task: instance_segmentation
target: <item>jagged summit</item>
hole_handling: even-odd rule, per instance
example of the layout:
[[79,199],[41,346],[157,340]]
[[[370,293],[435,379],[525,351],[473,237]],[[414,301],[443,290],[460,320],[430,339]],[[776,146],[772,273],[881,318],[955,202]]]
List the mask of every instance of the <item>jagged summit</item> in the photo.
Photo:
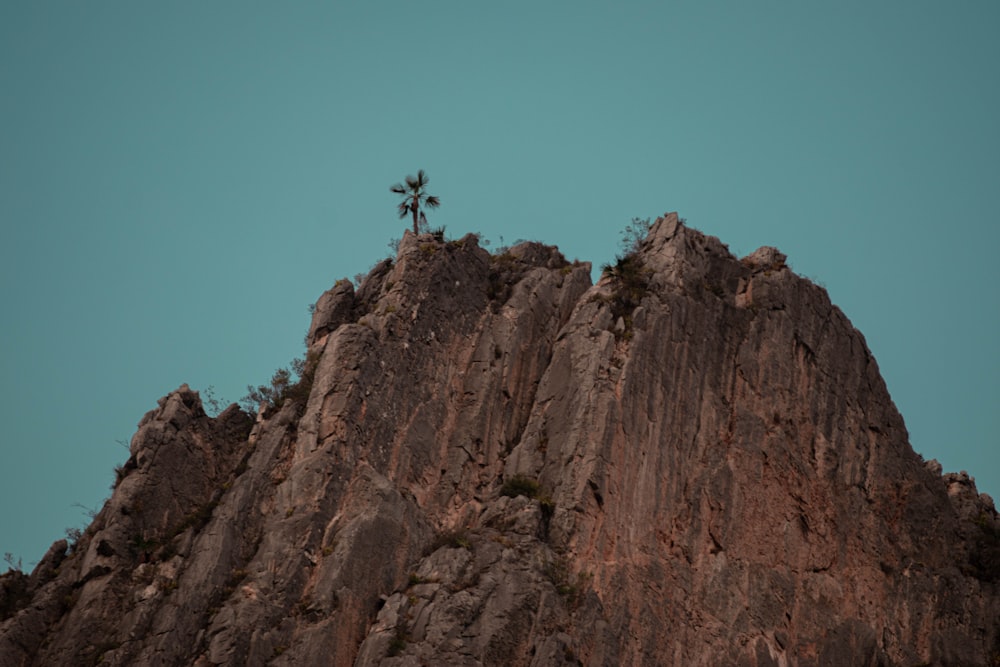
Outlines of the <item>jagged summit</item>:
[[993,503],[964,475],[947,475],[915,454],[865,341],[821,289],[790,271],[781,252],[766,247],[738,260],[719,242],[667,215],[657,221],[634,255],[624,258],[593,286],[588,263],[570,263],[553,247],[528,242],[492,256],[470,235],[452,242],[406,232],[396,258],[376,265],[358,288],[343,280],[319,297],[307,337],[312,368],[297,397],[252,419],[234,407],[210,419],[196,393],[182,386],[142,419],[115,493],[73,549],[57,541],[30,578],[7,575],[0,599],[0,664],[231,665],[989,665],[1000,652],[1000,532]]

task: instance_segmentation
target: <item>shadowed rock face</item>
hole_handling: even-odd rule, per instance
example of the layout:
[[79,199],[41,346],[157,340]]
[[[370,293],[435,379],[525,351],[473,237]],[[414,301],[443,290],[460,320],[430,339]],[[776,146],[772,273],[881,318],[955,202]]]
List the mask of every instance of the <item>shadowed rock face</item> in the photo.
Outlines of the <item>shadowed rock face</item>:
[[820,288],[790,272],[781,253],[766,247],[738,261],[718,240],[686,227],[672,213],[657,221],[631,266],[591,286],[589,264],[569,264],[555,248],[528,243],[492,257],[471,236],[448,243],[406,233],[395,261],[378,264],[357,290],[344,280],[320,297],[306,341],[317,366],[307,400],[260,413],[256,422],[233,406],[214,419],[205,415],[198,394],[183,386],[143,418],[113,496],[71,551],[58,541],[30,576],[12,573],[0,579],[0,665],[767,665],[995,665],[1000,659],[1000,527],[993,504],[966,475],[947,475],[915,454],[865,341]]

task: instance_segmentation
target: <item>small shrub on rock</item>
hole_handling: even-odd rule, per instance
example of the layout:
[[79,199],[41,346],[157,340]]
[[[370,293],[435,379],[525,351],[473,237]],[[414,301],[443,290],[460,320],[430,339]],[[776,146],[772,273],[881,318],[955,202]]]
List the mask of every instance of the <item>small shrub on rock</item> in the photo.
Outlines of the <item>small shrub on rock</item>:
[[637,253],[648,234],[653,224],[648,216],[644,219],[637,217],[633,217],[630,223],[622,230],[621,235],[620,245],[626,255]]
[[501,489],[501,495],[509,497],[525,496],[531,498],[537,498],[540,494],[541,487],[539,483],[535,480],[523,475],[516,475],[505,481]]
[[632,313],[639,305],[650,289],[651,272],[636,253],[616,257],[615,264],[605,264],[602,268],[602,276],[611,280],[613,294],[609,301],[613,322],[617,325],[619,318],[624,323],[624,327],[616,329],[616,337],[631,338],[631,329]]
[[590,575],[582,572],[573,577],[568,561],[563,557],[558,557],[546,562],[542,569],[544,575],[553,585],[558,593],[572,606],[576,606],[580,601],[590,581]]
[[623,256],[617,256],[614,264],[606,264],[602,266],[602,275],[611,279],[615,287],[615,294],[616,300],[626,306],[637,307],[649,289],[650,271],[646,268],[640,258],[634,254],[628,254]]
[[387,652],[387,657],[393,657],[397,656],[404,651],[407,645],[407,636],[403,628],[398,628],[396,633],[389,644]]
[[279,368],[271,378],[269,385],[248,386],[248,394],[241,399],[241,408],[248,414],[254,414],[260,405],[265,403],[270,406],[269,412],[280,409],[287,401],[298,403],[303,408],[311,390],[319,358],[317,354],[310,353],[304,358],[297,358],[292,361],[289,368]]

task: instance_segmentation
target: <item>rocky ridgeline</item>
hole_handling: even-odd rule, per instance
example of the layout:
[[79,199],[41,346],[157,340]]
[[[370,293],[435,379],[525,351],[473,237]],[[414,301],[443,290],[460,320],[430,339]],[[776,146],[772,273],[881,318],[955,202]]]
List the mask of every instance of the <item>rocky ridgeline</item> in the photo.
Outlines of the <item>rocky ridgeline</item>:
[[319,298],[307,339],[312,365],[307,396],[250,418],[233,406],[215,418],[206,416],[197,393],[183,385],[142,419],[113,495],[76,544],[55,543],[31,575],[11,573],[0,579],[0,665],[748,665],[1000,665],[1000,526],[992,501],[965,475],[947,475],[915,454],[865,341],[819,287],[793,274],[773,247],[737,260],[718,240],[686,227],[671,213],[656,222],[633,262],[591,286],[589,263],[568,263],[555,248],[528,242],[491,257],[471,235],[452,243],[406,233],[396,259],[376,265],[358,289],[343,280]]

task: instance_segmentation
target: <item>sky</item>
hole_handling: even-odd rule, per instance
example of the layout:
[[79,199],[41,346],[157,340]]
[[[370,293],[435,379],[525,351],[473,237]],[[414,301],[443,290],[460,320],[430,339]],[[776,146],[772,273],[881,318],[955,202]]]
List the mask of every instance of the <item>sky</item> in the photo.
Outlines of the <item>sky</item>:
[[842,2],[603,2],[347,1],[333,2],[0,0],[0,506],[0,549],[32,567],[50,544],[101,507],[139,419],[182,382],[233,402],[302,352],[310,305],[338,279],[366,272],[405,229],[388,186],[423,168],[443,205],[428,217],[454,237],[477,231],[497,245],[525,238],[558,245],[569,259],[610,262],[628,221],[673,211],[741,256],[769,244],[786,253],[794,270],[819,282],[867,339],[917,451],[951,471],[968,470],[982,490],[1000,499],[1000,384],[997,203],[1000,185],[1000,5],[995,0]]

